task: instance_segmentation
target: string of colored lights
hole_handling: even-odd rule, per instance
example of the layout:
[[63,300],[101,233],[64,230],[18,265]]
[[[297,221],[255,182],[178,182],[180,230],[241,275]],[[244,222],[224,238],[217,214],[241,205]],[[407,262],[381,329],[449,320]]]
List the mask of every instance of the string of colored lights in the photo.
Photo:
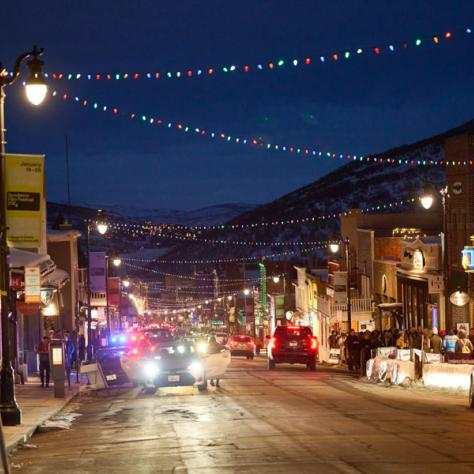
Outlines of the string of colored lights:
[[172,129],[196,135],[203,138],[217,139],[229,144],[238,144],[263,150],[280,152],[307,157],[331,159],[402,166],[470,166],[474,164],[474,160],[455,161],[414,159],[400,159],[381,156],[369,156],[346,154],[337,152],[325,151],[306,146],[284,145],[267,142],[259,138],[243,138],[223,132],[210,131],[204,128],[190,125],[180,121],[174,122],[133,112],[129,113],[116,106],[111,106],[103,104],[66,93],[61,93],[55,90],[51,96],[60,98],[64,101],[70,101],[80,105],[117,116],[127,117],[132,120],[148,125],[161,126],[167,129]]
[[[135,270],[150,272],[156,274],[163,276],[167,276],[181,279],[197,281],[214,281],[212,276],[206,279],[206,275],[191,275],[177,274],[163,271],[152,268],[144,267],[130,263],[121,262],[126,266]],[[225,278],[221,278],[214,280],[217,282],[222,282],[235,284],[240,283],[245,283],[255,281],[259,281],[260,279],[258,276],[253,278],[241,278],[235,279]],[[273,278],[271,275],[267,279]]]
[[278,71],[346,61],[363,55],[377,57],[387,53],[391,55],[411,49],[419,50],[421,46],[428,44],[439,45],[446,41],[452,40],[453,37],[462,38],[471,35],[472,29],[468,27],[445,32],[441,34],[434,34],[430,36],[418,36],[409,40],[389,42],[374,46],[353,47],[349,49],[314,54],[309,56],[294,58],[280,58],[252,64],[249,62],[241,64],[228,63],[224,65],[209,66],[200,68],[183,67],[176,70],[163,70],[151,72],[97,72],[93,73],[75,72],[50,72],[45,74],[46,78],[62,81],[80,80],[95,81],[162,80],[211,77],[219,74],[234,75],[240,73],[248,74],[253,72],[260,73],[267,71]]
[[[229,263],[240,263],[267,260],[274,258],[278,258],[295,254],[308,253],[320,249],[326,248],[330,244],[330,240],[324,245],[316,246],[308,248],[301,248],[275,253],[257,256],[214,259],[179,260],[144,259],[129,257],[121,257],[122,262],[126,265],[133,265],[126,262],[128,261],[145,263],[166,264],[206,264]],[[145,267],[143,270],[147,271],[151,271],[151,269]],[[156,273],[158,270],[154,270]]]
[[159,264],[184,264],[188,265],[193,264],[201,264],[206,265],[224,263],[241,263],[258,261],[265,259],[279,258],[291,255],[297,253],[303,253],[316,249],[314,248],[307,249],[305,248],[301,249],[289,250],[281,252],[260,255],[260,256],[237,257],[227,258],[203,259],[172,259],[168,260],[164,259],[148,259],[128,257],[121,257],[122,261],[130,261],[147,262]]
[[[180,273],[175,273],[165,272],[161,270],[157,270],[153,268],[144,267],[123,261],[122,260],[122,264],[129,268],[136,270],[144,271],[154,273],[157,275],[173,277],[174,278],[181,278],[186,280],[203,281],[212,281],[230,283],[241,283],[247,281],[256,281],[260,278],[254,278],[249,280],[244,278],[219,278],[214,280],[214,277],[206,278],[209,275],[184,275]],[[139,280],[144,283],[148,283],[144,280]]]
[[[351,210],[341,212],[319,215],[307,216],[299,218],[280,218],[267,222],[256,222],[245,224],[229,224],[225,223],[209,225],[201,224],[191,226],[169,223],[158,224],[140,223],[129,223],[108,221],[108,224],[112,229],[127,232],[138,233],[142,235],[154,235],[165,232],[169,227],[171,230],[188,231],[213,231],[217,230],[222,231],[251,229],[278,226],[284,226],[297,225],[335,219],[353,214]],[[383,204],[379,204],[361,209],[361,213],[368,214],[401,207],[417,202],[416,196]],[[92,219],[87,222],[93,223]]]

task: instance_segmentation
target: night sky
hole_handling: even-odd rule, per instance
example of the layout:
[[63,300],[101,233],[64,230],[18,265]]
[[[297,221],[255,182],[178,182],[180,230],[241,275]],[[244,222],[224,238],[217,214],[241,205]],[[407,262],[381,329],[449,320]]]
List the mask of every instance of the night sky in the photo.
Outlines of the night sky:
[[[84,73],[180,70],[211,66],[265,62],[281,58],[290,59],[377,46],[453,30],[453,38],[436,46],[429,41],[400,53],[367,54],[333,63],[294,68],[290,66],[274,72],[221,74],[191,79],[124,81],[52,81],[51,88],[138,113],[184,121],[193,125],[242,136],[260,136],[270,141],[359,154],[371,153],[420,139],[460,124],[474,117],[474,37],[460,33],[467,27],[474,27],[474,1],[425,0],[381,1],[344,0],[318,1],[223,0],[179,1],[150,0],[16,1],[3,2],[1,13],[2,37],[0,44],[0,60],[10,68],[18,54],[36,44],[45,48],[46,70]],[[72,203],[88,203],[103,207],[117,204],[135,207],[188,209],[229,202],[256,204],[266,202],[312,181],[339,165],[342,161],[309,158],[214,141],[159,127],[146,126],[50,97],[42,107],[34,108],[24,100],[20,82],[7,90],[6,117],[8,152],[47,154],[48,199],[66,201],[65,136],[69,139]]]

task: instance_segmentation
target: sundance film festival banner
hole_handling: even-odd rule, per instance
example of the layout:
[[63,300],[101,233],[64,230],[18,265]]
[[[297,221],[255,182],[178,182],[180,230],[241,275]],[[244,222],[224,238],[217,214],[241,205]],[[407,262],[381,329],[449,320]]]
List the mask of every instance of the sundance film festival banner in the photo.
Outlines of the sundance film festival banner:
[[106,256],[105,252],[89,252],[89,267],[90,289],[91,292],[106,292]]
[[109,305],[112,306],[118,307],[120,304],[120,277],[109,277],[108,280],[108,295]]
[[22,248],[39,248],[41,244],[42,205],[44,193],[44,155],[29,155],[7,154],[6,159],[5,187],[6,197],[7,242],[9,247]]

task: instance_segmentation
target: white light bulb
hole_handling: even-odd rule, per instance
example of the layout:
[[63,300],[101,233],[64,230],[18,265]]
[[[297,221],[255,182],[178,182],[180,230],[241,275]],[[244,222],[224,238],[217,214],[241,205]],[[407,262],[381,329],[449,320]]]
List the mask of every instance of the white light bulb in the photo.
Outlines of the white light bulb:
[[44,100],[46,96],[48,88],[45,84],[32,83],[34,84],[26,84],[25,88],[26,92],[26,96],[30,103],[36,106],[40,105]]

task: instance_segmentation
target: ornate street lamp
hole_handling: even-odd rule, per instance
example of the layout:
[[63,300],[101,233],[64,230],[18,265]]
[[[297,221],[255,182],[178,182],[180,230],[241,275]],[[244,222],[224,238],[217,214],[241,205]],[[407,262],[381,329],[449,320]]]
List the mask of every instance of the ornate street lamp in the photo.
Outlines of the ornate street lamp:
[[352,304],[350,287],[351,277],[351,263],[350,242],[348,237],[339,243],[333,243],[329,244],[329,248],[332,253],[335,254],[339,252],[342,244],[344,246],[344,250],[346,267],[346,272],[347,276],[346,283],[347,315],[348,325],[348,333],[350,332],[352,324]]
[[[92,312],[91,301],[90,278],[90,236],[94,223],[96,231],[101,235],[105,235],[108,229],[108,225],[102,217],[102,211],[98,210],[99,219],[95,222],[87,221],[87,233],[86,244],[87,254],[88,270],[89,274],[87,280],[87,298],[88,302],[87,325],[87,334],[88,338],[87,349],[87,361],[92,361],[92,350],[93,346],[92,341]],[[106,276],[106,298],[108,298],[107,291],[107,274]],[[106,258],[106,268],[108,263]],[[107,273],[107,267],[105,272]]]
[[[1,191],[0,196],[0,284],[1,306],[2,354],[2,362],[0,374],[0,411],[3,424],[9,426],[21,424],[21,411],[16,402],[12,367],[8,349],[10,345],[9,328],[9,320],[8,316],[10,311],[9,290],[9,269],[7,260],[8,250],[6,235],[6,211],[5,193]],[[5,96],[5,88],[13,84],[20,75],[20,68],[24,60],[30,59],[27,63],[29,74],[25,84],[26,96],[33,105],[40,105],[46,97],[47,87],[42,72],[43,61],[38,59],[45,51],[34,46],[33,50],[22,54],[17,58],[11,75],[0,65],[0,190],[5,189],[6,150],[4,110]]]
[[437,191],[432,183],[425,183],[422,194],[420,196],[420,202],[423,208],[427,210],[431,209],[436,199],[440,197],[442,206],[442,260],[443,272],[444,294],[444,302],[445,324],[448,325],[448,307],[449,309],[448,286],[449,274],[448,257],[447,222],[447,199],[449,196],[447,186],[438,191]]

